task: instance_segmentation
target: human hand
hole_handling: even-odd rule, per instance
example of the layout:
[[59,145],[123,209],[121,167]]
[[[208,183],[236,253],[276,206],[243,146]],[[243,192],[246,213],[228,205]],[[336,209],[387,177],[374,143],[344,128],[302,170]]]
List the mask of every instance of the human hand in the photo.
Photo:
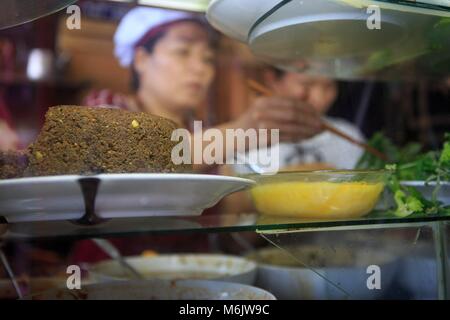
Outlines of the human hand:
[[307,139],[323,131],[322,121],[312,107],[297,100],[279,97],[259,97],[250,107],[236,122],[236,126],[246,130],[250,128],[259,129],[280,129],[280,142],[297,142],[301,140]]

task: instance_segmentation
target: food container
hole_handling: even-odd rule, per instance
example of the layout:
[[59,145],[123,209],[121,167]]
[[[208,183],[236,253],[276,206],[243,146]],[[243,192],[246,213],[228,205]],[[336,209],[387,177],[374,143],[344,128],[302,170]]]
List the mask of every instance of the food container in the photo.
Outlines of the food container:
[[[146,278],[151,279],[160,279],[175,280],[190,279],[217,280],[252,285],[256,277],[256,263],[244,258],[224,255],[212,254],[169,254],[149,257],[143,257],[139,256],[126,258],[127,262]],[[130,276],[116,260],[108,260],[95,264],[85,266],[89,272],[89,276],[92,281],[100,281],[123,280],[130,279]]]
[[[356,248],[348,248],[341,246],[330,248],[317,245],[305,245],[288,249],[295,257],[277,248],[267,248],[256,251],[246,256],[258,263],[258,269],[256,285],[274,294],[277,299],[379,299],[387,292],[395,276],[399,264],[394,254],[388,253],[380,249]],[[373,264],[380,267],[381,274],[380,281],[380,289],[369,289],[367,283],[369,276],[366,269]]]
[[247,285],[217,281],[201,280],[170,280],[153,279],[149,280],[121,281],[117,281],[87,285],[78,290],[58,289],[34,295],[28,298],[34,300],[275,300],[274,296],[265,290]]
[[382,170],[375,171],[330,171],[290,172],[280,173],[273,175],[251,175],[247,177],[256,181],[257,185],[250,190],[255,207],[260,213],[275,216],[286,216],[315,219],[326,219],[355,218],[363,216],[370,212],[375,206],[384,189],[387,172]]

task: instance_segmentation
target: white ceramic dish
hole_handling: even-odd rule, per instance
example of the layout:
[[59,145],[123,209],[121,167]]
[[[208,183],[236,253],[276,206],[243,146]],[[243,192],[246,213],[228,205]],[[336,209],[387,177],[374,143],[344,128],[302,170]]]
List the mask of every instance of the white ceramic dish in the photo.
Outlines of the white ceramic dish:
[[203,174],[110,174],[97,176],[102,180],[96,202],[96,211],[98,216],[103,218],[126,217],[131,215],[135,217],[140,216],[187,216],[200,215],[204,209],[211,207],[228,194],[244,189],[254,184],[252,180],[235,177]]
[[[423,56],[424,39],[429,38],[428,30],[432,30],[441,17],[450,17],[450,12],[443,8],[427,7],[414,1],[399,1],[347,0],[313,0],[291,1],[269,0],[212,0],[209,5],[206,16],[210,24],[218,30],[231,37],[247,44],[255,56],[269,64],[277,66],[282,69],[309,73],[341,79],[367,79],[373,72],[378,71],[387,66],[395,65]],[[369,27],[368,13],[363,9],[374,4],[384,12],[377,20],[382,27],[380,32],[374,32],[373,27]],[[396,79],[404,74],[400,71],[391,76]],[[434,55],[432,60],[442,60],[438,55]]]
[[158,216],[187,216],[200,215],[204,209],[211,207],[228,194],[241,190],[252,185],[254,181],[237,177],[197,174],[103,174],[91,177],[75,176],[59,176],[0,180],[0,215],[5,217],[9,223],[17,222],[57,220],[77,220],[83,217],[85,210],[83,195],[79,181],[83,179],[91,178],[99,182],[98,189],[95,200],[95,213],[100,218],[112,218]]
[[[279,299],[376,299],[382,297],[384,290],[389,288],[397,269],[397,264],[394,256],[378,250],[374,251],[369,249],[341,248],[337,247],[332,250],[324,250],[319,246],[306,246],[297,248],[299,256],[304,254],[306,256],[297,258],[312,268],[303,267],[287,254],[276,248],[261,249],[247,257],[258,262],[256,286],[260,287],[273,293]],[[367,286],[368,275],[367,268],[371,265],[378,265],[381,270],[381,290],[369,290]],[[308,262],[307,256],[311,256],[315,259],[327,261],[327,266],[315,266]],[[344,290],[343,292],[323,278],[326,278]]]
[[87,285],[78,290],[59,289],[50,291],[40,294],[33,295],[30,299],[37,300],[275,300],[275,297],[267,291],[251,286],[233,283],[228,283],[219,281],[199,280],[180,280],[178,281],[154,279],[153,280],[135,281],[117,281]]
[[73,220],[80,219],[84,213],[84,204],[82,192],[78,183],[80,177],[75,175],[57,176],[0,180],[0,215],[5,217],[9,223],[29,221],[66,220]]
[[[131,264],[136,270],[146,278],[151,279],[182,280],[188,279],[213,280],[217,280],[252,285],[256,277],[256,263],[247,259],[239,257],[215,254],[168,254],[149,257],[145,257],[139,256],[126,258],[127,262]],[[91,281],[98,281],[125,280],[130,278],[124,269],[114,260],[107,260],[91,265],[86,265]]]
[[[267,21],[270,17],[269,12],[274,13],[280,8],[281,1],[277,0],[212,0],[209,5],[207,11],[206,16],[210,24],[217,29],[230,37],[245,43],[254,24],[260,19],[265,16]],[[336,19],[346,13],[354,14],[352,18],[357,17],[364,13],[360,8],[366,0],[338,0],[334,1],[324,0],[305,0],[301,2],[292,1],[293,3],[286,2],[283,6],[289,9],[282,12],[286,21],[285,24],[292,22],[288,19],[292,16],[296,16],[305,20],[308,18],[311,20],[321,18],[325,16]],[[414,2],[409,3],[404,1],[397,4],[391,2],[379,1],[375,4],[384,9],[391,15],[396,15],[402,17],[409,14],[435,14],[439,16],[448,16],[448,13],[443,10],[441,11],[425,9]],[[283,24],[281,18],[278,24]],[[429,2],[438,0],[426,0]]]

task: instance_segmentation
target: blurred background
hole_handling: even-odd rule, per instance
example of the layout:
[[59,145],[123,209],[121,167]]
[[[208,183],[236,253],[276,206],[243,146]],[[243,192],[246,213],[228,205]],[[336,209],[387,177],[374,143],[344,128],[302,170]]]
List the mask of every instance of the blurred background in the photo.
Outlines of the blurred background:
[[[76,3],[81,9],[81,29],[70,30],[66,27],[67,13],[63,10],[32,22],[0,31],[0,106],[19,136],[20,144],[23,148],[34,139],[43,123],[43,117],[48,107],[63,104],[80,104],[85,96],[92,90],[106,88],[123,93],[129,93],[129,69],[121,68],[113,54],[113,35],[122,16],[135,5],[134,1],[103,1],[81,0]],[[410,141],[418,141],[427,149],[437,148],[443,140],[444,131],[450,131],[450,77],[446,78],[428,79],[417,78],[409,82],[339,81],[339,96],[329,114],[345,118],[356,124],[368,138],[379,129],[400,145]],[[210,125],[234,119],[246,109],[255,95],[245,84],[246,78],[260,78],[261,65],[245,45],[220,35],[218,55],[216,61],[217,73],[208,103],[201,107],[199,116]],[[40,72],[32,68],[40,61],[41,65]],[[200,1],[189,1],[194,8]]]

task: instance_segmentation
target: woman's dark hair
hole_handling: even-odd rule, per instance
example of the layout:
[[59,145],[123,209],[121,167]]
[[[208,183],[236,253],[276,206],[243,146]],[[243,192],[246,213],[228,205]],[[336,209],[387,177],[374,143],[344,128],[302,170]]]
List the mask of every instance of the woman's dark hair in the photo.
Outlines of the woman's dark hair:
[[[142,43],[137,46],[142,48],[148,53],[152,53],[155,47],[159,40],[163,38],[166,34],[168,29],[173,25],[182,22],[192,22],[196,23],[206,29],[208,33],[208,41],[211,47],[216,48],[218,40],[218,35],[216,31],[215,31],[204,22],[197,19],[182,19],[184,20],[179,20],[160,27],[158,31],[147,38]],[[134,67],[134,60],[131,65],[131,81],[130,86],[134,93],[139,89],[140,83],[139,79],[139,75]]]
[[286,73],[286,71],[285,71],[273,66],[269,66],[270,71],[274,73],[274,74],[277,79],[281,79]]
[[[145,42],[141,45],[139,47],[143,48],[146,52],[151,53],[153,52],[155,46],[160,39],[163,38],[166,33],[166,29],[165,29],[158,33],[154,36],[150,38]],[[134,62],[133,60],[131,67],[131,81],[130,85],[133,92],[135,92],[139,89],[140,83],[139,79],[139,75],[136,70],[134,66]]]

